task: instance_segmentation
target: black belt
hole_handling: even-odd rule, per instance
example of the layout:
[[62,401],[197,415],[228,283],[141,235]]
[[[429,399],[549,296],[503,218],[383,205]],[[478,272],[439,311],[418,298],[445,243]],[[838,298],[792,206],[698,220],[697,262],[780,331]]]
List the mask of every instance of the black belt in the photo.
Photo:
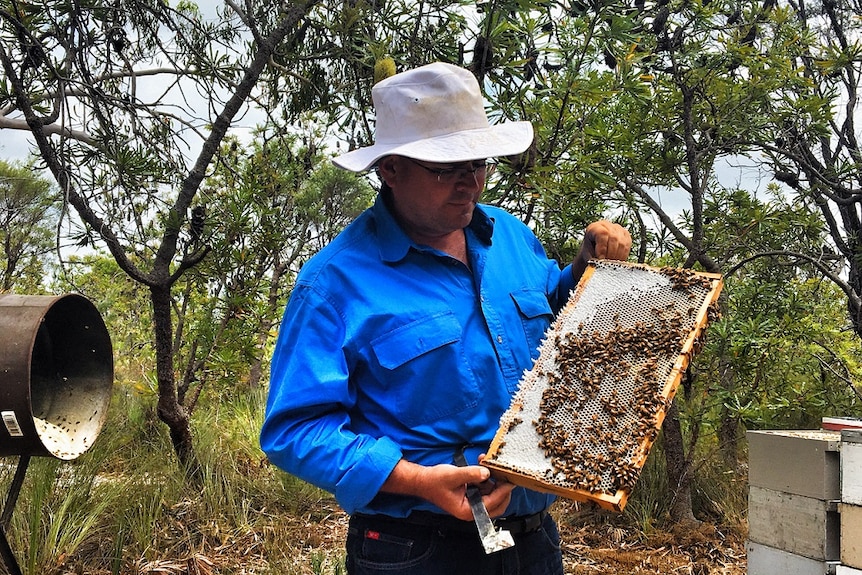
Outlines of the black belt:
[[520,516],[502,517],[494,521],[496,526],[513,534],[529,533],[537,531],[542,525],[548,514],[548,510],[543,510],[532,515]]
[[[463,521],[452,516],[422,511],[416,511],[403,518],[398,518],[382,515],[356,514],[356,516],[366,520],[434,527],[447,530],[468,533],[475,532],[477,528],[475,523],[471,521]],[[498,528],[508,531],[514,535],[535,532],[541,527],[548,514],[547,509],[530,515],[503,517],[494,520],[494,524]]]

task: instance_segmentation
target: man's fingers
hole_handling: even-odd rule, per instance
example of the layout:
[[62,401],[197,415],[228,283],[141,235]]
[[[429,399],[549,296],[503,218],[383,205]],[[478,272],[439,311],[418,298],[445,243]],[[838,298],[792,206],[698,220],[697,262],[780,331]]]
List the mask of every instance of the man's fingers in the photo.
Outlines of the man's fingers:
[[477,465],[472,465],[458,469],[460,469],[465,472],[464,478],[466,479],[464,483],[478,485],[487,481],[490,477],[490,471],[488,468]]
[[483,496],[483,501],[490,516],[495,517],[501,516],[506,510],[510,502],[512,490],[515,488],[515,485],[507,482],[498,482],[492,492]]
[[623,227],[608,221],[602,220],[589,225],[585,232],[585,238],[588,254],[591,258],[625,260],[629,254],[632,242],[630,233]]

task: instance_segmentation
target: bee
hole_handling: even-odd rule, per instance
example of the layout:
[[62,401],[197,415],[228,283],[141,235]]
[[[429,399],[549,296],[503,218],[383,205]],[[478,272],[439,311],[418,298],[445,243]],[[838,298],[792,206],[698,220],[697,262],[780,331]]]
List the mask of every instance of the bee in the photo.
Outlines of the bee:
[[507,432],[511,432],[515,427],[523,422],[524,421],[520,418],[516,417],[511,419],[507,427]]

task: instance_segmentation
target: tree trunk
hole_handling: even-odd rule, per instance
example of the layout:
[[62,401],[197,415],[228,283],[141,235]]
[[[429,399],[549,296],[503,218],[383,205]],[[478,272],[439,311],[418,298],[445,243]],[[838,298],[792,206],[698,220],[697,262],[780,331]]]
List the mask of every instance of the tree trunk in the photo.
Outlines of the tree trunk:
[[721,456],[726,468],[732,470],[736,470],[739,465],[738,455],[739,445],[739,437],[737,432],[739,425],[739,419],[729,413],[729,411],[726,407],[722,407],[719,427],[717,431]]
[[180,463],[187,471],[190,478],[199,479],[201,470],[194,450],[188,410],[179,402],[174,367],[170,287],[150,287],[153,312],[154,335],[158,392],[157,412],[160,420],[165,423],[168,428],[173,447]]
[[[721,409],[719,426],[717,430],[720,454],[727,469],[736,470],[739,466],[738,454],[739,450],[739,428],[740,420],[738,415],[732,413],[724,404]],[[721,387],[729,396],[735,392],[734,384],[733,369],[729,363],[722,358],[719,362],[719,379]],[[752,388],[757,388],[758,380],[754,380]]]
[[697,522],[692,510],[691,489],[691,466],[685,455],[684,442],[677,404],[675,399],[669,408],[663,424],[664,449],[666,460],[666,465],[672,500],[670,510],[671,519],[678,523],[688,523]]

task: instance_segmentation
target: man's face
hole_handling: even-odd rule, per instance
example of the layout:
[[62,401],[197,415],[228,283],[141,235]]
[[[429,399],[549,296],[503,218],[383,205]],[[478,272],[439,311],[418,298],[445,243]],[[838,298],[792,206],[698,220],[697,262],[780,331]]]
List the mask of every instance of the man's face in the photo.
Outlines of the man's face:
[[484,160],[450,164],[423,162],[399,156],[391,156],[382,160],[379,166],[381,175],[392,188],[396,215],[407,233],[415,240],[424,243],[434,243],[428,240],[437,239],[462,229],[468,225],[485,184],[486,172]]

